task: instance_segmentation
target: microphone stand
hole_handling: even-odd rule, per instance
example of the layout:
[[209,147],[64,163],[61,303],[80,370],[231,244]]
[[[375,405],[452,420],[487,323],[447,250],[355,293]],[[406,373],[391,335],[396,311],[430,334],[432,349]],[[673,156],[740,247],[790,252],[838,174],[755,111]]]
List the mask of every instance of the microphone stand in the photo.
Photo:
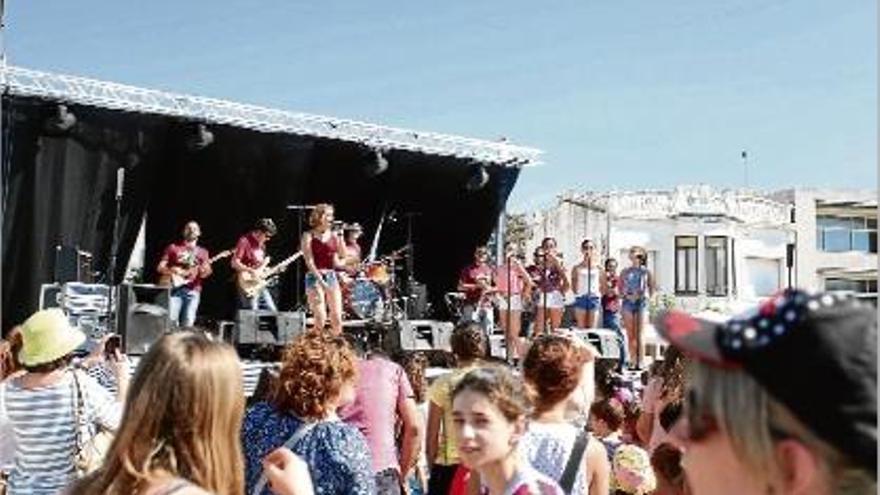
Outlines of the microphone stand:
[[511,309],[512,293],[512,281],[511,264],[513,256],[508,254],[506,262],[507,280],[507,292],[506,297],[507,301],[506,314],[507,312],[505,331],[507,334],[505,341],[507,346],[506,355],[508,362],[513,363],[514,358],[513,358],[511,350],[515,347],[507,336],[511,335],[511,330],[512,324],[511,319],[512,307]]
[[[303,229],[303,212],[314,209],[314,205],[287,205],[286,210],[295,210],[297,213],[297,243],[300,244],[302,239]],[[295,304],[294,311],[302,310],[303,306],[301,291],[302,270],[301,263],[296,263],[295,276]]]
[[119,241],[119,222],[121,215],[121,209],[124,185],[125,167],[118,167],[116,177],[115,206],[115,213],[113,225],[111,248],[109,266],[107,273],[107,280],[109,287],[109,293],[107,313],[108,325],[108,331],[113,331],[117,328],[113,317],[115,274],[117,262],[117,253]]

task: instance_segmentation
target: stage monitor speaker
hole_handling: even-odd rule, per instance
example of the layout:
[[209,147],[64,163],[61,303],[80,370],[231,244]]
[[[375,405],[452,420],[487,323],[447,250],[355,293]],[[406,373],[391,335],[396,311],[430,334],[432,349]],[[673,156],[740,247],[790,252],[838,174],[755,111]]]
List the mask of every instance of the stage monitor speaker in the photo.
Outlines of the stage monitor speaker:
[[305,327],[305,314],[301,312],[277,312],[261,310],[239,310],[237,316],[234,343],[244,345],[266,345],[285,346],[303,331]]
[[405,351],[439,350],[451,351],[450,338],[454,327],[452,323],[433,320],[402,320],[397,322],[390,332],[390,338],[386,341],[390,352]]
[[151,345],[170,329],[171,325],[170,314],[170,292],[168,288],[154,285],[128,284],[119,285],[118,295],[117,333],[121,335],[124,350],[126,354],[135,355],[145,354]]
[[584,329],[572,328],[571,331],[583,340],[591,345],[599,352],[602,359],[620,360],[620,356],[619,337],[615,331],[604,329]]

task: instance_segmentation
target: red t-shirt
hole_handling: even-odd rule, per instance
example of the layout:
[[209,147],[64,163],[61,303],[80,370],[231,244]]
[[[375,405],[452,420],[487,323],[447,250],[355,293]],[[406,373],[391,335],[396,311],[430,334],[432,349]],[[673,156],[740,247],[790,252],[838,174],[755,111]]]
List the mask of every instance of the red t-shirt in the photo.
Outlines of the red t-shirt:
[[258,268],[263,262],[266,256],[265,249],[261,247],[259,242],[256,238],[254,231],[247,233],[239,239],[236,245],[234,256],[240,263],[250,268]]
[[319,270],[335,270],[334,256],[338,250],[337,237],[331,234],[327,241],[322,241],[318,236],[313,234],[310,245],[315,266]]
[[[193,246],[187,245],[185,241],[180,242],[168,245],[164,251],[161,260],[165,262],[167,267],[171,268],[176,267],[185,269],[189,269],[206,262],[209,258],[208,250],[197,245]],[[185,286],[194,290],[201,290],[202,284],[202,279],[197,276]]]
[[[479,281],[487,282],[490,286],[493,285],[493,268],[487,264],[477,265],[479,264],[472,264],[461,271],[459,282],[462,284],[475,284]],[[469,304],[475,304],[481,301],[482,291],[479,289],[467,289],[465,292],[465,302]]]

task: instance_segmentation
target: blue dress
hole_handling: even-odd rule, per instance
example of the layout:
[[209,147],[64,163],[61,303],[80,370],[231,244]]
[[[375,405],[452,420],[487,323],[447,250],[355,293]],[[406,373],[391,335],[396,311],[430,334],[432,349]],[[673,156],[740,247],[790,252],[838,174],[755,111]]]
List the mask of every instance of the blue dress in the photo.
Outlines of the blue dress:
[[[312,430],[294,444],[292,450],[308,464],[316,494],[341,494],[372,495],[376,493],[375,480],[368,446],[364,436],[356,428],[341,421],[327,421],[316,424]],[[268,402],[258,402],[248,409],[243,422],[241,435],[245,460],[245,470],[246,494],[251,494],[262,473],[262,459],[269,453],[284,444],[303,423],[299,418],[277,410]],[[271,494],[267,487],[262,494]]]

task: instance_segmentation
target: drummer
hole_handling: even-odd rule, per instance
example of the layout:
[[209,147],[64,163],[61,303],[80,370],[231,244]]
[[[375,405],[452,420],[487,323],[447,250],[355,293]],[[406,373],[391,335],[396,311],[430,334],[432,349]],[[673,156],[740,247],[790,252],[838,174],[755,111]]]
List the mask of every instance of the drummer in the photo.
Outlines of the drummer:
[[356,222],[349,224],[345,224],[343,228],[345,257],[343,261],[343,265],[345,274],[350,277],[356,277],[360,269],[362,258],[362,249],[359,243],[359,238],[362,236],[363,230],[360,224]]

